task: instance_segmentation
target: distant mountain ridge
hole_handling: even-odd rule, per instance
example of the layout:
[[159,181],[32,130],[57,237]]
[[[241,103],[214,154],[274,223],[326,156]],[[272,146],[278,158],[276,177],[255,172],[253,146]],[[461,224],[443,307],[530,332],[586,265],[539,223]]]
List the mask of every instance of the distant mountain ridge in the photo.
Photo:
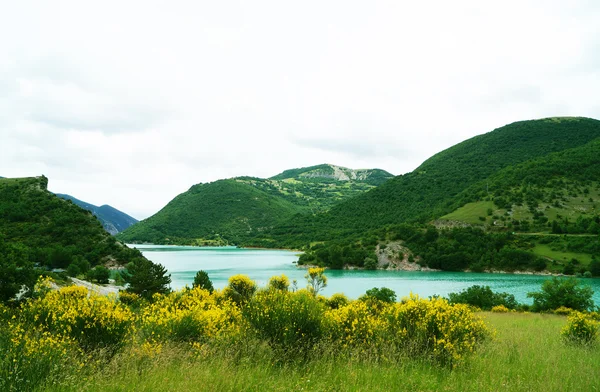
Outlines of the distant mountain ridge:
[[390,173],[379,169],[365,170],[355,170],[333,165],[324,164],[305,168],[287,170],[271,178],[242,177],[220,180],[211,183],[194,185],[186,192],[179,195],[156,214],[119,234],[118,238],[127,242],[148,242],[162,244],[174,243],[179,244],[212,245],[238,244],[251,236],[269,229],[289,219],[295,215],[311,215],[328,210],[341,201],[365,192],[393,177]]
[[96,206],[92,204],[82,201],[70,195],[57,193],[56,195],[62,199],[69,200],[80,207],[89,211],[99,219],[106,231],[112,235],[116,235],[139,221],[125,213],[114,208],[109,205]]
[[394,176],[385,170],[377,169],[352,169],[330,164],[323,164],[302,168],[285,170],[284,172],[269,178],[273,180],[296,179],[329,179],[337,181],[358,181],[377,186]]

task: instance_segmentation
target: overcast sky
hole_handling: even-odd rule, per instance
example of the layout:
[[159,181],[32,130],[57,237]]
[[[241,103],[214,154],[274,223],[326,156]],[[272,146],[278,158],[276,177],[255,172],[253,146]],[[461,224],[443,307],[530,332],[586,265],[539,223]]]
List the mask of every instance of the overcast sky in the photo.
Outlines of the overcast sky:
[[398,175],[411,171],[431,155],[468,138],[518,120],[567,115],[600,118],[600,1],[585,1],[324,1],[146,1],[18,1],[2,1],[0,8],[0,177],[48,175],[50,190],[71,195],[96,205],[109,204],[141,220],[151,215],[193,184],[242,175],[268,177],[290,168],[329,163],[355,168],[381,168]]

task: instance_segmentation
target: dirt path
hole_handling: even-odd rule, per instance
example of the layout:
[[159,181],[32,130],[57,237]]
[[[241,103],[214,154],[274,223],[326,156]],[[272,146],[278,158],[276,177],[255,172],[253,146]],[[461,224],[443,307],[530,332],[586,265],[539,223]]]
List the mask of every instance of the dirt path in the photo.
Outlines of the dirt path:
[[85,287],[91,292],[96,293],[102,295],[106,295],[113,294],[118,295],[119,289],[125,289],[121,286],[110,285],[104,286],[91,283],[90,282],[74,278],[71,278],[73,284],[80,286]]

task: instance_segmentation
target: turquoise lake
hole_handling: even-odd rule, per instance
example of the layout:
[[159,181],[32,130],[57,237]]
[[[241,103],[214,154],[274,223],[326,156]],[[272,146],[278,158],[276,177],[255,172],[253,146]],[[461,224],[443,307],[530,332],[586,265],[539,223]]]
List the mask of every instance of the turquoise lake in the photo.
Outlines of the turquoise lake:
[[[191,287],[195,274],[199,269],[207,272],[216,289],[225,287],[230,276],[237,274],[245,274],[257,282],[259,286],[265,286],[271,276],[285,274],[291,280],[297,280],[299,287],[306,287],[305,269],[297,268],[294,263],[298,258],[298,253],[283,250],[243,249],[232,247],[197,247],[142,245],[129,245],[137,247],[149,259],[166,267],[172,278],[171,289],[179,289],[187,285]],[[357,298],[373,287],[387,287],[395,291],[399,298],[414,293],[424,297],[437,294],[443,296],[451,292],[457,292],[473,285],[488,285],[495,291],[512,293],[519,302],[532,303],[526,294],[532,291],[538,291],[542,282],[551,277],[531,275],[441,272],[374,271],[352,270],[329,270],[325,273],[329,280],[323,294],[327,296],[340,292],[351,298]],[[600,279],[582,279],[585,284],[591,285],[595,292],[594,302],[600,306]]]

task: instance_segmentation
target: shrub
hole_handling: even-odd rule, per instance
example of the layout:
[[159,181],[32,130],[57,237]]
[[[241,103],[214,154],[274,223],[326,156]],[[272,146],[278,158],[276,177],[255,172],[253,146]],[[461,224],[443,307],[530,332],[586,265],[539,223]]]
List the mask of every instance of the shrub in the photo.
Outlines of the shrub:
[[428,301],[412,295],[408,299],[389,307],[385,315],[388,333],[400,348],[410,355],[430,358],[443,365],[455,366],[476,349],[477,344],[489,337],[491,333],[481,318],[474,315],[467,305],[461,304],[451,305],[445,299],[435,298]]
[[360,346],[364,347],[375,346],[383,340],[383,335],[384,327],[383,320],[372,309],[367,302],[361,301],[354,301],[345,306],[327,312],[330,339],[337,343],[342,347],[355,347]]
[[331,309],[337,309],[347,305],[350,301],[345,295],[340,293],[335,293],[337,294],[333,294],[330,298],[326,300],[326,305]]
[[31,301],[23,306],[22,313],[27,320],[35,325],[40,325],[44,330],[59,336],[63,336],[71,338],[78,342],[83,349],[90,350],[101,348],[106,348],[110,350],[115,350],[123,344],[126,337],[132,330],[133,315],[130,310],[118,302],[114,298],[89,293],[86,288],[78,286],[69,286],[48,293],[39,299]]
[[489,286],[484,286],[474,285],[458,293],[449,293],[449,302],[452,304],[466,304],[478,307],[484,310],[491,310],[492,307],[502,305],[510,309],[514,309],[519,305],[513,295],[504,292],[498,293],[493,292]]
[[314,268],[309,268],[307,273],[305,276],[308,282],[308,288],[311,293],[316,297],[318,294],[318,292],[327,286],[327,278],[324,274],[325,268],[320,268],[316,267]]
[[144,343],[152,344],[163,341],[188,342],[204,342],[211,339],[217,339],[230,334],[234,334],[238,331],[241,318],[241,314],[237,306],[226,300],[218,298],[217,295],[211,295],[207,290],[197,287],[190,290],[173,292],[167,295],[155,295],[153,302],[144,308],[141,317],[141,333]]
[[319,301],[308,290],[300,290],[294,293],[275,290],[268,290],[257,293],[243,310],[243,314],[255,333],[260,337],[267,340],[272,347],[282,350],[289,355],[305,353],[305,349],[318,342],[324,332],[323,318],[325,311],[324,305]]
[[574,278],[562,279],[554,277],[553,279],[544,281],[539,292],[530,292],[526,296],[533,298],[533,302],[532,311],[544,311],[557,309],[562,306],[580,311],[591,309],[594,305],[592,298],[594,291],[588,286],[580,287],[579,281]]
[[251,280],[248,276],[240,274],[229,277],[228,285],[225,289],[224,293],[226,297],[227,297],[239,305],[242,305],[248,302],[257,290],[257,286],[255,282]]
[[359,298],[363,300],[370,299],[374,299],[382,302],[389,303],[394,303],[396,300],[396,293],[392,290],[383,286],[382,288],[374,288],[367,290],[365,295]]
[[110,272],[109,269],[103,266],[97,266],[92,269],[91,269],[87,272],[86,277],[89,281],[96,281],[100,284],[105,284],[109,283]]
[[510,312],[510,309],[509,309],[503,305],[496,305],[498,306],[493,306],[491,309],[492,312],[497,313],[505,313]]
[[554,310],[554,314],[561,315],[570,315],[573,311],[573,310],[567,307],[563,306],[560,307]]
[[562,329],[561,334],[565,341],[580,345],[588,345],[594,343],[597,338],[599,326],[599,323],[588,315],[580,312],[573,312],[568,318],[566,326]]
[[288,291],[290,284],[289,280],[286,276],[282,274],[281,276],[274,276],[270,278],[268,285],[270,289],[284,291]]
[[209,278],[208,273],[202,270],[199,270],[194,277],[193,288],[199,287],[203,289],[207,290],[211,293],[215,290],[212,283],[210,279]]

